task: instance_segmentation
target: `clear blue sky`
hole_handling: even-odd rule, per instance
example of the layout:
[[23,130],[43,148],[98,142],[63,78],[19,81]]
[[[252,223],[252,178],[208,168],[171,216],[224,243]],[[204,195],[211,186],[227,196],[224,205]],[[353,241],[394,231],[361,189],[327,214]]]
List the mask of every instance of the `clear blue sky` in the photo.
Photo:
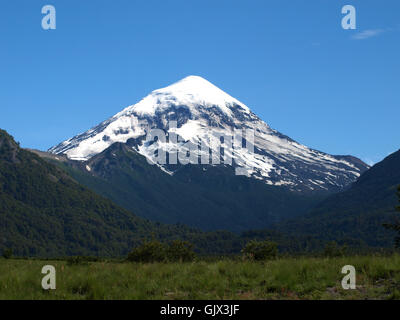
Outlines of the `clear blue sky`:
[[[352,154],[370,162],[375,162],[400,148],[400,1],[354,0],[309,0],[251,1],[220,0],[140,1],[14,0],[0,3],[0,127],[9,131],[25,147],[36,148],[44,150],[101,122],[127,106],[135,103],[151,91],[193,74],[202,76],[246,104],[273,128],[310,147],[333,154]],[[57,30],[45,31],[41,28],[41,7],[47,4],[53,4],[57,11]],[[341,7],[346,4],[353,4],[357,10],[357,30],[342,30],[341,25]]]

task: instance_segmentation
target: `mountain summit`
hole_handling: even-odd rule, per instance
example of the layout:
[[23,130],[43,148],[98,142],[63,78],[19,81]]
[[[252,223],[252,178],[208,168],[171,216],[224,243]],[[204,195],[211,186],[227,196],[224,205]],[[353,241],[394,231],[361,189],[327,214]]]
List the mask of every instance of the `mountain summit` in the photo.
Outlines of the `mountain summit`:
[[[171,150],[170,144],[157,141],[150,143],[146,142],[146,136],[150,129],[162,129],[169,135],[174,132],[179,138],[176,150],[186,150],[187,142],[210,141],[209,146],[213,151],[215,147],[209,139],[210,135],[221,136],[230,136],[234,130],[252,129],[254,133],[254,152],[249,153],[245,148],[230,154],[233,159],[232,166],[241,166],[249,177],[261,180],[270,185],[287,187],[295,191],[338,191],[355,181],[369,166],[353,156],[335,156],[311,149],[299,143],[271,128],[248,108],[247,106],[199,76],[189,76],[167,87],[154,91],[137,103],[126,108],[114,116],[95,127],[66,141],[50,149],[49,152],[56,154],[64,154],[71,160],[86,161],[107,149],[114,143],[128,143],[133,152],[137,152],[154,162],[156,151],[161,149],[167,151]],[[183,165],[160,165],[161,169],[171,174],[178,172]],[[171,120],[176,123],[176,127],[170,127]]]
[[240,107],[247,112],[250,112],[249,108],[208,81],[201,77],[197,76],[189,76],[167,87],[153,91],[152,93],[137,104],[127,108],[124,112],[134,111],[140,114],[153,115],[157,112],[161,112],[172,105],[178,102],[182,105],[187,106],[192,112],[196,113],[196,109],[198,106],[209,107],[209,108],[216,107],[227,115],[232,116],[232,113],[229,107],[235,105]]

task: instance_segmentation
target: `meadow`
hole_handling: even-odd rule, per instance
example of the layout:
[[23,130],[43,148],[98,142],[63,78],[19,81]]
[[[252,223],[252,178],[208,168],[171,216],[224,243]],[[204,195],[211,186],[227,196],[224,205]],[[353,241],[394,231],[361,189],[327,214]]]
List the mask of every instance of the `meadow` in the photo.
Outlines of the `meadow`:
[[[198,261],[187,263],[154,263],[150,264],[115,261],[83,262],[75,263],[59,260],[50,261],[44,260],[0,259],[0,299],[146,299],[176,300],[185,299],[347,299],[400,299],[400,255],[395,254],[391,256],[356,256],[332,258],[313,258],[309,257],[285,258],[262,262],[255,262],[225,259],[218,261]],[[53,265],[56,269],[56,290],[44,291],[41,286],[43,276],[41,272],[43,265]],[[344,276],[341,272],[343,265],[353,265],[357,273],[357,285],[355,290],[343,290],[341,283]]]

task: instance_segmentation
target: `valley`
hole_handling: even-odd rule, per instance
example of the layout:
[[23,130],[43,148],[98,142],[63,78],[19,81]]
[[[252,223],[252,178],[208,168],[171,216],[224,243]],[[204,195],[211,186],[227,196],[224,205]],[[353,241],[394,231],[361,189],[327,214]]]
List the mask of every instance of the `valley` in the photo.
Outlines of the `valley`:
[[39,300],[98,300],[90,302],[53,302],[55,316],[79,317],[87,311],[89,316],[164,319],[255,319],[306,315],[321,318],[373,312],[376,306],[359,303],[344,312],[337,303],[326,303],[318,313],[312,300],[400,300],[400,106],[399,73],[400,1],[390,0],[379,6],[372,0],[341,4],[336,1],[159,1],[55,1],[46,5],[40,1],[0,1],[0,298],[3,314],[17,315],[26,310],[27,317],[53,315],[49,305],[30,301]]
[[[360,160],[352,156],[333,156],[309,148],[272,129],[246,106],[201,77],[189,76],[165,88],[156,90],[136,104],[129,107],[97,126],[52,148],[47,152],[21,148],[6,131],[0,132],[0,198],[0,229],[3,235],[0,245],[1,250],[12,248],[16,256],[55,257],[86,255],[104,257],[120,257],[144,241],[154,238],[165,242],[180,239],[191,242],[199,255],[237,255],[247,241],[269,239],[277,243],[281,252],[294,253],[321,252],[332,241],[349,247],[352,252],[374,252],[382,248],[392,248],[395,232],[383,229],[383,224],[392,222],[395,214],[396,190],[400,182],[399,170],[400,164],[399,152],[394,153],[371,168]],[[175,152],[185,153],[189,142],[207,141],[207,135],[227,136],[239,128],[254,129],[254,148],[229,151],[229,144],[217,153],[222,158],[229,154],[234,158],[231,165],[219,161],[208,164],[156,163],[157,150],[162,150],[171,158]],[[151,128],[167,133],[172,141],[148,140],[146,135]],[[220,149],[210,142],[208,150]],[[237,169],[244,170],[245,175],[237,175]],[[169,121],[176,123],[169,128]]]

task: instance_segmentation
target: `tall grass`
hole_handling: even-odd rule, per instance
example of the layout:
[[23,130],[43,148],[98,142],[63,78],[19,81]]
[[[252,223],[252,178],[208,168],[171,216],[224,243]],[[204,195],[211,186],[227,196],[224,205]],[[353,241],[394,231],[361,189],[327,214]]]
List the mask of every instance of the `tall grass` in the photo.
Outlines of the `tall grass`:
[[[311,258],[307,257],[287,258],[264,262],[252,262],[233,260],[209,261],[200,261],[189,263],[163,263],[145,264],[122,262],[90,262],[83,264],[70,264],[65,261],[13,260],[0,259],[0,299],[396,299],[400,298],[400,255],[391,256],[360,256],[333,258]],[[41,269],[45,264],[55,265],[57,273],[57,290],[45,291],[41,288]],[[344,276],[340,271],[344,265],[353,265],[357,272],[357,290],[342,290],[341,281]]]

